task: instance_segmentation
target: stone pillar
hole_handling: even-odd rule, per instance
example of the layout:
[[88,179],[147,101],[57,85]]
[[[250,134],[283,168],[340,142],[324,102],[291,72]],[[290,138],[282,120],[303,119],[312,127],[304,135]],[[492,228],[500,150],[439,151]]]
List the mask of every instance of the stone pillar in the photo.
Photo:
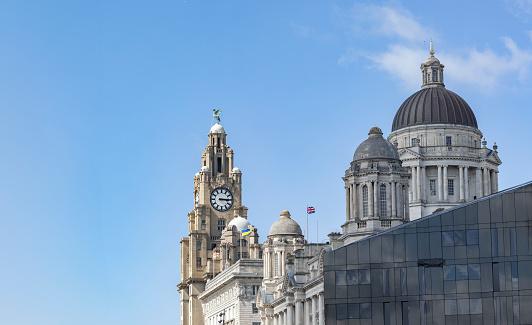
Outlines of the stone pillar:
[[393,182],[391,183],[387,183],[386,186],[386,193],[387,199],[386,197],[387,208],[387,212],[386,214],[387,218],[391,218],[392,216],[392,192]]
[[293,304],[289,303],[287,305],[287,318],[286,325],[294,325],[294,315]]
[[296,300],[295,303],[295,325],[303,325],[303,311],[302,304],[301,300]]
[[368,189],[368,217],[370,220],[373,215],[373,184],[370,180],[367,185]]
[[459,166],[459,178],[460,194],[459,196],[460,202],[465,202],[465,194],[464,175],[464,168],[463,166]]
[[446,165],[444,166],[443,167],[443,191],[444,201],[447,202],[448,202],[448,171],[447,173],[448,166]]
[[318,297],[314,296],[311,298],[312,304],[312,310],[311,314],[312,316],[312,320],[311,325],[317,325],[317,319],[316,315],[317,311],[317,298]]
[[494,192],[498,192],[498,173],[500,172],[494,170]]
[[422,182],[421,167],[419,166],[417,166],[416,170],[417,178],[417,182],[416,180],[417,186],[417,200],[420,201],[422,200]]
[[411,168],[411,174],[412,192],[412,196],[411,198],[412,202],[416,201],[417,199],[417,192],[416,194],[417,188],[417,175],[416,168],[417,167],[413,166]]
[[279,265],[280,275],[283,276],[284,274],[284,251],[280,251],[279,256],[280,260],[279,261]]
[[362,191],[363,184],[359,184],[361,185],[357,186],[357,195],[358,199],[357,210],[357,215],[361,218],[363,217],[362,206],[363,206],[362,199],[363,198]]
[[488,175],[488,171],[487,167],[483,167],[483,196],[485,196],[489,195],[488,182],[489,177]]
[[477,195],[477,199],[482,197],[483,195],[482,177],[481,168],[479,167],[477,167],[476,172],[476,183]]
[[271,315],[266,315],[265,320],[265,325],[271,325]]
[[466,166],[464,168],[464,173],[465,191],[465,200],[466,202],[470,200],[469,182],[469,168],[470,167]]
[[319,295],[319,304],[318,306],[319,320],[318,324],[321,325],[325,325],[324,305],[324,295],[322,291]]
[[420,196],[420,200],[425,200],[427,199],[426,192],[427,181],[426,176],[426,167],[422,166],[424,167],[421,167],[421,180],[420,189],[421,193]]
[[405,185],[405,193],[403,197],[404,197],[404,206],[405,216],[405,220],[409,221],[410,220],[409,213],[409,208],[408,191],[408,185]]
[[396,182],[392,182],[391,185],[391,201],[392,205],[391,209],[392,217],[396,217],[398,216],[397,211],[396,191]]
[[374,215],[373,213],[374,218],[378,218],[379,216],[379,184],[376,180],[374,183],[373,192],[373,205]]
[[404,209],[403,207],[404,203],[402,186],[400,183],[396,183],[396,197],[397,203],[396,201],[397,209],[397,214],[398,218],[404,219]]
[[353,198],[352,210],[352,214],[351,218],[355,220],[358,216],[358,203],[357,188],[357,184],[353,184],[351,194]]
[[[346,221],[349,221],[351,218],[351,212],[350,210],[351,206],[350,199],[351,201],[350,188],[351,190],[350,186],[346,185],[345,187],[346,193]],[[308,238],[308,233],[307,236]]]
[[491,187],[492,175],[491,177],[492,170],[488,168],[487,167],[487,172],[488,178],[487,176],[488,188],[488,192],[487,196],[488,195],[492,194],[492,185]]
[[438,182],[437,187],[438,197],[438,201],[443,201],[443,180],[442,171],[442,167],[440,164],[438,167]]
[[278,319],[277,315],[273,315],[272,317],[273,321],[273,325],[279,325]]

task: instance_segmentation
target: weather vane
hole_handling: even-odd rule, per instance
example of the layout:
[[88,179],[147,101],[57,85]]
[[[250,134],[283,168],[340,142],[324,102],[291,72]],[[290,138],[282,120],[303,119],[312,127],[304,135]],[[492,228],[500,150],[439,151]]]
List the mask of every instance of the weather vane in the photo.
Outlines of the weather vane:
[[217,121],[217,123],[220,123],[220,116],[219,118],[221,111],[221,109],[215,110],[217,109],[213,109],[213,119]]

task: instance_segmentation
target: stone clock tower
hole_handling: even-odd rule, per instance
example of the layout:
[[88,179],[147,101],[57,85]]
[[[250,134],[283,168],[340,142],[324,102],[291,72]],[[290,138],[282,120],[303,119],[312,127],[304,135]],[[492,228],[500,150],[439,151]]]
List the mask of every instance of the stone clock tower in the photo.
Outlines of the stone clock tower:
[[199,325],[204,323],[201,301],[197,298],[205,289],[206,282],[222,269],[221,257],[213,259],[213,251],[221,244],[220,239],[222,232],[232,219],[239,216],[247,219],[247,208],[242,205],[242,177],[240,169],[233,167],[233,151],[226,143],[226,134],[224,128],[218,122],[209,130],[209,143],[201,157],[201,169],[194,177],[193,197],[194,201],[194,209],[188,213],[189,235],[181,240],[181,281],[178,287],[181,297],[181,325]]

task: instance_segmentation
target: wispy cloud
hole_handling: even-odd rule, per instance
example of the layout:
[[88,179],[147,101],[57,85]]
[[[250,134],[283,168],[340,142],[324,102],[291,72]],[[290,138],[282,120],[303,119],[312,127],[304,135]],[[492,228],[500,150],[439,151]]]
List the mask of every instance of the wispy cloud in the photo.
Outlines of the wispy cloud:
[[[416,68],[428,57],[428,46],[421,46],[421,40],[428,40],[432,37],[437,38],[437,33],[421,23],[406,9],[381,6],[365,6],[358,4],[348,11],[337,13],[343,25],[353,38],[359,38],[369,34],[374,37],[391,38],[384,50],[368,52],[363,52],[351,46],[338,60],[338,64],[348,64],[361,57],[371,60],[371,67],[388,73],[399,80],[407,88],[419,87],[421,83],[421,77],[420,70]],[[436,55],[446,66],[446,79],[458,83],[470,85],[489,91],[500,85],[506,76],[517,76],[520,82],[524,82],[532,64],[532,51],[519,48],[511,38],[506,37],[502,39],[506,50],[502,54],[490,49],[479,50],[475,48],[438,50]],[[525,2],[530,2],[532,7],[532,0]]]
[[518,18],[525,22],[529,22],[532,18],[532,0],[505,0],[508,11],[512,14],[517,18]]

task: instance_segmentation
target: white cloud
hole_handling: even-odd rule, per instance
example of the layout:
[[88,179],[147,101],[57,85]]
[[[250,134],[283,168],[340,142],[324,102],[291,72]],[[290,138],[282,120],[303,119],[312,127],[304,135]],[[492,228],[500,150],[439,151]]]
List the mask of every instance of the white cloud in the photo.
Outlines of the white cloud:
[[[395,37],[394,42],[388,45],[384,51],[379,52],[363,53],[351,47],[338,60],[338,64],[347,64],[353,62],[359,57],[365,57],[373,63],[371,67],[388,73],[398,80],[408,89],[419,87],[421,83],[420,65],[428,56],[428,46],[423,47],[419,46],[419,40],[435,33],[421,24],[407,10],[380,6],[366,6],[357,5],[342,18],[350,17],[354,20],[351,25],[345,23],[355,38],[360,34],[370,33],[375,35]],[[503,83],[503,79],[509,76],[523,83],[527,77],[528,71],[532,65],[532,51],[520,49],[511,38],[506,37],[502,39],[507,51],[503,53],[498,53],[490,49],[479,50],[475,48],[454,50],[448,49],[437,51],[436,56],[446,67],[446,81],[452,80],[453,85],[459,83],[473,86],[483,90],[490,91]],[[528,3],[530,3],[532,13],[532,0]]]
[[530,20],[532,16],[532,0],[505,0],[509,12],[515,16],[516,17],[526,22],[530,21]]

